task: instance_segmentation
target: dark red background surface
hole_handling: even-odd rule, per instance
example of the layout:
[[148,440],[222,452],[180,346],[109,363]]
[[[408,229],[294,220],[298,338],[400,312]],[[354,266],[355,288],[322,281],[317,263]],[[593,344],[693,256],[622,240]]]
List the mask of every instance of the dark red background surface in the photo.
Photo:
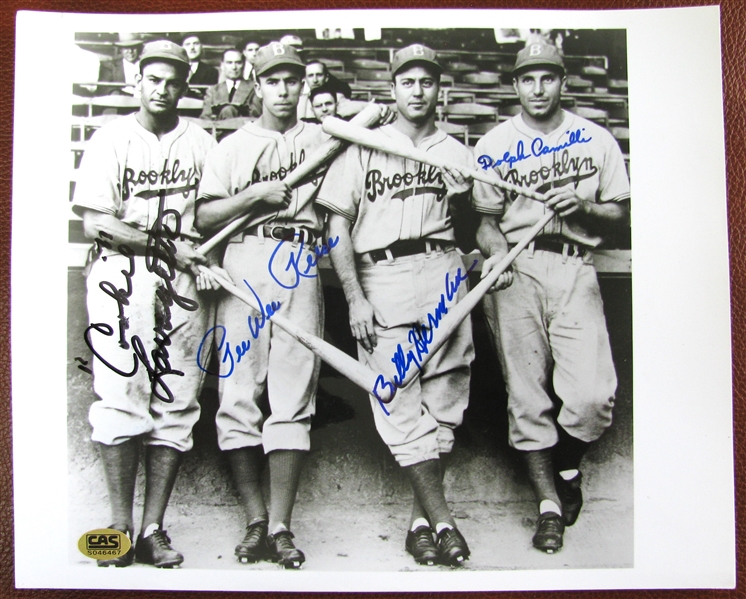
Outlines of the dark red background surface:
[[[333,8],[465,8],[604,9],[640,8],[708,5],[713,1],[639,0],[530,0],[518,1],[402,0],[398,3],[391,0],[289,0],[199,0],[0,0],[0,257],[0,351],[9,358],[0,363],[2,398],[0,405],[0,597],[17,598],[83,599],[101,597],[106,599],[165,598],[185,599],[229,594],[190,592],[81,591],[15,590],[14,585],[11,415],[10,404],[10,266],[12,157],[15,12],[21,10],[72,12],[194,12],[256,10],[287,10]],[[746,449],[746,381],[742,376],[746,370],[746,258],[744,251],[746,236],[741,225],[746,216],[746,154],[743,141],[746,134],[746,0],[722,0],[721,5],[728,189],[728,209],[730,229],[732,303],[737,532],[742,532],[746,515],[740,493],[746,489],[743,454]],[[742,564],[746,538],[738,535],[738,588],[732,591],[702,590],[583,592],[525,592],[500,593],[501,597],[527,599],[551,596],[572,596],[614,598],[745,597],[746,580]],[[693,514],[679,525],[684,528],[704,525],[706,514]],[[464,598],[495,597],[498,593],[463,593]],[[373,593],[359,596],[369,598],[415,595]],[[298,597],[289,593],[254,593],[258,596]],[[39,555],[39,567],[44,568],[44,561],[56,557]],[[329,597],[335,594],[327,593],[316,596]],[[47,522],[52,529],[57,523]]]

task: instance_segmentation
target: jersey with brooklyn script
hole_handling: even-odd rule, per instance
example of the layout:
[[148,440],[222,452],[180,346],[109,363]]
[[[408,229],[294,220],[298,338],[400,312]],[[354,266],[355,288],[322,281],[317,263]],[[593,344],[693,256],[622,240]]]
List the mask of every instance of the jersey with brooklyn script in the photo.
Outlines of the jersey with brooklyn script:
[[[600,203],[630,199],[629,183],[622,154],[617,142],[607,130],[579,116],[564,111],[563,123],[551,133],[545,134],[528,127],[520,114],[490,131],[475,146],[478,168],[492,168],[508,183],[540,193],[570,185],[582,200]],[[505,192],[493,186],[475,181],[472,204],[478,212],[500,216],[500,228],[509,243],[517,243],[529,228],[541,218],[544,212],[544,204],[513,192]],[[602,238],[588,232],[572,215],[564,219],[556,217],[543,229],[542,235],[561,237],[569,242],[595,247],[601,243]]]
[[86,208],[109,214],[140,231],[149,232],[157,221],[171,231],[198,241],[201,237],[194,227],[194,208],[205,155],[216,145],[214,139],[201,128],[180,118],[176,128],[160,138],[141,126],[134,115],[128,115],[109,123],[97,131],[87,145],[81,166],[79,181],[75,191],[73,210],[80,215]]
[[[202,181],[199,191],[200,200],[222,199],[235,195],[255,183],[267,181],[282,180],[317,149],[327,137],[320,126],[300,121],[284,134],[263,128],[253,123],[248,123],[220,143],[207,157]],[[310,200],[299,212],[298,207],[318,192],[320,176],[295,187],[292,192],[292,200],[286,209],[278,210],[269,222],[284,226],[303,226],[315,231],[321,231],[323,223]]]
[[[425,238],[454,242],[454,234],[446,192],[446,186],[438,168],[353,144],[331,165],[316,202],[355,223],[351,233],[354,252],[362,253],[385,248],[397,241]],[[422,140],[418,148],[457,165],[473,169],[473,159],[470,149],[438,129],[434,134]],[[392,125],[381,127],[381,132],[399,143],[413,146],[412,140]]]

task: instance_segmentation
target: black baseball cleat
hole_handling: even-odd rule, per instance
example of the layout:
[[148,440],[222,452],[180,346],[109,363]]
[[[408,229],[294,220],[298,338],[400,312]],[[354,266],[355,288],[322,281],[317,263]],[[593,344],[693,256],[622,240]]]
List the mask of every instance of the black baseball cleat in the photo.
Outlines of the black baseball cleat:
[[433,530],[427,526],[419,526],[413,531],[409,530],[406,537],[405,546],[406,551],[412,555],[416,563],[423,565],[433,565],[438,562],[439,554],[433,538]]
[[537,530],[533,538],[533,546],[538,549],[550,554],[555,552],[562,548],[563,544],[564,520],[562,516],[553,512],[544,512],[539,516]]
[[236,546],[235,550],[235,554],[240,563],[253,563],[267,557],[267,539],[268,525],[266,521],[261,521],[247,526],[246,533],[241,543]]
[[454,567],[463,565],[464,561],[470,557],[470,551],[464,538],[460,532],[454,528],[444,528],[437,536],[437,546],[439,554],[439,562],[444,565],[448,565]]
[[289,531],[284,530],[267,536],[266,543],[269,555],[271,559],[287,569],[299,569],[305,560],[305,556],[302,551],[296,548],[293,542],[294,535]]
[[170,545],[171,541],[166,532],[166,531],[158,529],[147,537],[138,537],[135,553],[136,562],[151,565],[160,568],[177,568],[183,562],[184,558],[182,554],[175,550]]
[[[128,567],[134,563],[135,555],[135,547],[133,543],[127,552],[122,556],[108,560],[97,560],[98,567]],[[131,541],[132,536],[131,532],[125,527],[120,528],[118,525],[110,525],[108,529],[118,530],[125,533]]]
[[578,472],[576,476],[569,481],[564,479],[558,474],[555,477],[555,484],[557,492],[562,504],[562,508],[565,524],[567,526],[571,526],[576,522],[583,503],[583,499],[581,487],[582,477],[582,473]]

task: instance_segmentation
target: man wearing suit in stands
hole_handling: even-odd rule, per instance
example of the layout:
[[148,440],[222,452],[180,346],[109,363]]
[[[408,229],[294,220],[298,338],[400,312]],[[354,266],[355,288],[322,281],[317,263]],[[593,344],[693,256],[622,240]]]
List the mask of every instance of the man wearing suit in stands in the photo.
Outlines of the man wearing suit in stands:
[[244,61],[244,55],[237,48],[224,51],[221,67],[225,80],[210,88],[205,95],[201,119],[222,120],[241,116],[246,117],[257,117],[261,115],[261,100],[256,96],[253,84],[242,80]]
[[98,81],[102,82],[125,83],[129,86],[98,86],[97,95],[135,95],[135,78],[139,73],[139,60],[143,45],[143,40],[139,34],[129,33],[119,33],[119,41],[113,43],[121,54],[111,59],[102,61],[100,65]]
[[198,35],[194,33],[188,33],[184,37],[181,45],[186,52],[190,62],[190,73],[187,81],[190,87],[186,95],[190,97],[202,99],[207,91],[204,89],[195,89],[191,86],[205,86],[218,84],[219,76],[217,69],[208,65],[201,61],[202,53],[202,46],[201,41]]

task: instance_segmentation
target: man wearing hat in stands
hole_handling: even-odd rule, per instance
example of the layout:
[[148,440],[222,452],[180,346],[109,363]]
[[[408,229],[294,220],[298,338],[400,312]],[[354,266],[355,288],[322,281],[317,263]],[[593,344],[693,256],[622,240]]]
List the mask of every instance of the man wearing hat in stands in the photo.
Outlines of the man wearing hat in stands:
[[477,144],[474,152],[481,167],[494,169],[504,181],[546,195],[546,204],[481,183],[475,184],[473,205],[482,216],[476,239],[484,256],[483,277],[549,208],[557,214],[513,264],[514,282],[506,291],[485,298],[484,306],[508,389],[509,443],[523,455],[538,507],[538,521],[533,546],[550,554],[562,548],[565,527],[575,523],[582,505],[580,462],[585,451],[610,425],[617,381],[593,259],[593,250],[617,229],[628,224],[629,183],[621,151],[611,134],[600,126],[563,110],[560,104],[566,69],[556,47],[536,40],[518,53],[513,74],[513,84],[523,112],[490,131]]
[[[463,322],[409,385],[401,389],[394,381],[401,381],[409,368],[418,368],[418,357],[427,352],[423,339],[443,309],[455,304],[467,291],[465,268],[456,247],[451,212],[459,204],[467,206],[473,181],[457,167],[439,169],[353,144],[331,165],[316,202],[329,210],[328,237],[339,241],[330,256],[348,301],[351,332],[358,342],[358,358],[386,381],[369,396],[377,430],[402,468],[413,489],[413,507],[405,547],[418,564],[462,565],[471,553],[446,503],[443,486],[444,460],[453,448],[455,428],[461,424],[469,396],[470,366],[474,356],[470,320]],[[469,169],[473,165],[471,151],[435,126],[435,116],[442,69],[433,50],[417,43],[396,52],[392,65],[392,92],[399,117],[392,124],[380,128],[381,134]],[[376,394],[397,389],[392,402],[384,404]]]
[[[347,118],[356,114],[366,105],[362,102],[348,102],[351,97],[351,89],[349,85],[339,80],[328,72],[325,64],[318,60],[311,60],[306,65],[304,86],[298,106],[299,119],[314,119],[314,113],[311,103],[311,92],[322,85],[329,89],[334,90],[336,104],[338,109],[343,106],[342,111]],[[348,104],[347,108],[343,107]]]
[[[297,120],[297,106],[305,68],[295,49],[274,41],[258,50],[255,62],[256,92],[262,103],[262,115],[222,141],[208,156],[199,193],[197,221],[201,231],[214,232],[245,213],[253,215],[248,225],[228,241],[222,265],[237,284],[245,285],[267,306],[312,334],[323,336],[323,296],[315,262],[322,245],[323,220],[312,203],[319,185],[314,179],[292,189],[282,179],[317,149],[326,137],[319,126]],[[248,525],[243,539],[234,550],[241,564],[269,558],[287,568],[300,568],[306,556],[294,545],[290,524],[304,457],[310,448],[310,425],[314,411],[320,362],[317,356],[277,326],[251,312],[245,304],[230,296],[223,298],[218,307],[217,323],[234,339],[243,339],[246,350],[232,369],[225,359],[221,362],[220,405],[216,418],[219,446],[227,455]],[[259,477],[265,453],[269,464],[271,505],[268,511]],[[266,389],[271,414],[265,420],[261,403]],[[299,211],[299,203],[312,199]],[[291,264],[303,264],[301,272]]]
[[[187,33],[182,40],[182,46],[186,52],[190,63],[190,71],[187,83],[191,86],[211,86],[218,83],[219,75],[218,71],[213,67],[202,62],[202,44],[199,35],[195,33]],[[205,94],[206,89],[197,89],[190,87],[187,93],[188,96],[201,99]]]
[[98,94],[103,95],[113,94],[118,95],[135,95],[136,78],[139,73],[139,64],[140,56],[143,46],[143,38],[137,33],[120,33],[118,41],[114,42],[114,46],[118,49],[121,55],[108,60],[101,61],[98,80],[104,82],[127,83],[127,87],[119,86],[114,87],[104,86],[99,87]]
[[133,507],[140,446],[145,446],[145,480],[144,507],[139,536],[129,552],[114,559],[97,561],[99,566],[127,567],[135,561],[163,568],[178,567],[184,556],[172,548],[162,522],[183,454],[192,448],[192,429],[200,414],[198,398],[204,376],[194,357],[208,324],[208,305],[198,290],[208,289],[211,284],[196,268],[208,260],[195,250],[201,238],[194,226],[194,206],[205,157],[215,142],[203,129],[177,117],[177,104],[186,89],[189,60],[183,48],[167,40],[145,44],[135,80],[141,103],[139,112],[118,119],[97,130],[86,148],[73,208],[82,217],[85,232],[100,251],[87,276],[87,306],[90,323],[84,337],[93,354],[93,388],[99,399],[92,403],[89,414],[93,440],[98,445],[106,477],[113,527],[132,538],[135,527]]

